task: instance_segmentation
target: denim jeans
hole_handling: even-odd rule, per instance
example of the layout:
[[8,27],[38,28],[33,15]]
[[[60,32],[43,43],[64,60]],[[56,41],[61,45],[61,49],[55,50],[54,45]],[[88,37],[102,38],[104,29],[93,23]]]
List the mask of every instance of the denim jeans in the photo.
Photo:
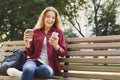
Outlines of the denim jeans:
[[29,60],[31,61],[27,61],[23,66],[23,73],[21,79],[22,80],[31,80],[35,77],[36,78],[43,78],[41,79],[45,78],[43,79],[49,79],[53,78],[54,74],[52,68],[48,65],[43,64],[37,61],[35,61]]

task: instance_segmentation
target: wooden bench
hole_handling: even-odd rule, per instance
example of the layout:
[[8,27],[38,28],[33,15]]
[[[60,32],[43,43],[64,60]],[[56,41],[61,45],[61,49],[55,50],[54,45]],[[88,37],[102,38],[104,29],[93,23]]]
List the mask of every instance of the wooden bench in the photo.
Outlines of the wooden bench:
[[[73,79],[70,78],[79,78],[94,79],[112,80],[120,80],[120,35],[114,35],[112,36],[102,36],[87,38],[66,38],[67,52],[67,56],[63,58],[59,58],[61,59],[61,66],[63,67],[63,71],[61,76],[64,78],[61,80],[66,79],[64,80],[68,79],[75,80]],[[12,50],[15,49],[24,49],[24,45],[23,41],[6,41],[8,42],[3,42],[3,48],[2,46],[3,51],[4,52],[0,54],[3,58],[6,56],[10,55]],[[4,76],[0,76],[0,80],[3,80]],[[10,77],[8,78],[8,77],[4,80],[8,80],[6,79],[10,80]],[[11,80],[14,80],[13,77]],[[76,80],[78,79],[74,79]]]

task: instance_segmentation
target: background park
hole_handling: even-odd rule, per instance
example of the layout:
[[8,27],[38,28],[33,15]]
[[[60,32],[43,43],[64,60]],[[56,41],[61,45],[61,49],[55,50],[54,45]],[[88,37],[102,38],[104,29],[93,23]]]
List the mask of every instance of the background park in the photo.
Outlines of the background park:
[[40,14],[42,10],[48,6],[53,6],[58,9],[58,10],[60,14],[63,25],[63,29],[65,34],[65,37],[86,37],[97,36],[112,35],[116,35],[120,34],[120,0],[48,0],[50,1],[46,0],[0,0],[0,42],[4,41],[15,40],[22,40],[24,30],[28,28],[33,28],[37,21]]

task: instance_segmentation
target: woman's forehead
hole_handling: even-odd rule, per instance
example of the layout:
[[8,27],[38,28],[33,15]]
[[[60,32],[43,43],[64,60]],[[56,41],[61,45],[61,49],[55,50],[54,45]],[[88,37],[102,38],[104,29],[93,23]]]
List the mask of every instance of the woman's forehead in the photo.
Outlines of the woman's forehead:
[[51,15],[55,16],[55,12],[53,11],[49,11],[45,13],[47,14],[45,15]]

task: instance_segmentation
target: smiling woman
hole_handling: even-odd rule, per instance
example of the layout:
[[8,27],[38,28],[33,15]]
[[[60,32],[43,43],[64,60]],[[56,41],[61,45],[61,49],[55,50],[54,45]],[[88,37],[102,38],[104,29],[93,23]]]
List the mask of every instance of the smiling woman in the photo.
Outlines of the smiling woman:
[[[49,11],[52,12],[53,15],[52,15],[53,18],[55,18],[55,23],[54,23],[54,27],[61,28],[62,25],[58,11],[54,8],[53,7],[48,7],[47,8],[43,10],[43,12],[41,14],[35,27],[35,29],[39,29],[44,26],[44,20],[45,20],[45,17],[48,17],[46,16],[47,12],[49,12]],[[53,13],[53,12],[55,12]],[[50,15],[49,16],[50,16]],[[53,16],[54,15],[54,16]]]
[[45,20],[45,25],[46,27],[45,28],[49,29],[49,27],[51,27],[55,22],[55,16],[56,16],[54,12],[53,11],[49,11],[46,13]]
[[[23,37],[25,45],[26,50],[26,54],[30,57],[29,58],[23,66],[23,71],[22,75],[21,80],[31,80],[34,78],[32,77],[41,78],[53,78],[55,74],[56,75],[60,73],[61,69],[59,57],[60,56],[62,57],[66,55],[66,47],[65,42],[64,35],[61,29],[61,23],[58,11],[53,7],[46,7],[41,14],[35,27],[31,30],[32,29],[27,29],[24,33],[24,37]],[[12,69],[14,68],[9,68],[8,74],[9,75],[13,76],[15,75],[10,72],[9,71],[18,71],[15,73],[19,73],[18,70]],[[56,33],[59,35],[52,37],[52,33]],[[30,33],[27,32],[32,31],[32,38]],[[33,38],[30,40],[28,39]],[[10,70],[11,69],[13,70]]]

